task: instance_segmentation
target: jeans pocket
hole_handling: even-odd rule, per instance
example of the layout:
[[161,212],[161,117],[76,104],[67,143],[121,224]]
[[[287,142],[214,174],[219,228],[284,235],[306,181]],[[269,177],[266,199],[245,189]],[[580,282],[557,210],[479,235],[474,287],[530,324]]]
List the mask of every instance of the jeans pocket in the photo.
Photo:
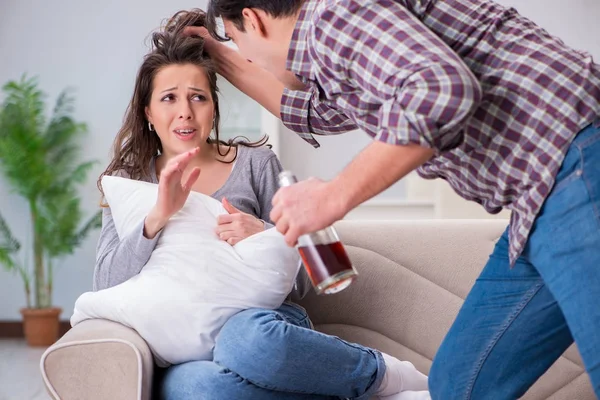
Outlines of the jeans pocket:
[[600,128],[596,128],[596,132],[589,137],[579,145],[582,159],[582,177],[586,187],[589,196],[589,200],[594,211],[597,220],[600,224]]
[[600,129],[589,127],[580,134],[574,141],[569,150],[557,177],[555,185],[546,200],[538,218],[549,219],[553,221],[548,228],[553,232],[564,232],[569,231],[573,236],[578,236],[580,231],[593,232],[600,225],[600,156]]
[[582,151],[587,148],[597,145],[600,140],[600,122],[597,123],[599,124],[597,127],[596,123],[591,127],[589,127],[590,131],[580,140],[575,140],[574,144]]
[[584,153],[589,154],[585,157],[589,157],[590,152],[594,155],[600,153],[596,152],[600,149],[600,127],[595,125],[600,123],[600,117],[598,120],[581,131],[574,139],[564,159],[560,169],[557,174],[555,183],[550,195],[554,194],[562,190],[575,180],[582,177],[584,173],[584,169],[589,169],[585,164],[584,157]]
[[549,197],[554,195],[558,195],[562,191],[568,187],[571,183],[577,179],[581,179],[582,173],[581,168],[576,170],[572,171],[568,175],[561,179],[556,181],[554,186],[552,190],[549,195]]
[[576,146],[571,146],[556,177],[554,185],[548,197],[549,198],[555,196],[569,186],[574,180],[581,179],[582,173],[582,166],[583,162],[580,148]]

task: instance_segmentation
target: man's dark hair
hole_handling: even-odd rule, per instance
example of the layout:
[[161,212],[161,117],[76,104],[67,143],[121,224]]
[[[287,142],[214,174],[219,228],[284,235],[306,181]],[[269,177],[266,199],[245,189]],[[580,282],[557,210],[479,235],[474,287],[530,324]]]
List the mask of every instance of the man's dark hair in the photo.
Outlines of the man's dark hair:
[[305,0],[209,0],[207,15],[207,28],[212,36],[219,40],[224,41],[229,39],[218,34],[216,21],[219,17],[232,22],[239,31],[244,32],[242,11],[246,8],[250,8],[260,10],[275,18],[283,18],[293,16],[301,7]]

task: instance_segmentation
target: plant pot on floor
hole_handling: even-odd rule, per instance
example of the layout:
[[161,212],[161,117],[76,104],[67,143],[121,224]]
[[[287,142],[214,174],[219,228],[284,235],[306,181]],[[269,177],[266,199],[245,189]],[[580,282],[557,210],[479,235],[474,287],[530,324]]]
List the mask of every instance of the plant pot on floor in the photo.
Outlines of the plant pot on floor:
[[60,93],[51,112],[46,112],[46,97],[35,78],[28,78],[24,75],[20,80],[9,82],[2,86],[0,96],[4,99],[0,105],[0,173],[2,180],[1,194],[11,192],[20,197],[28,206],[29,218],[13,218],[13,224],[22,225],[28,220],[29,227],[24,232],[28,244],[27,248],[21,248],[21,241],[12,232],[8,223],[1,214],[16,214],[9,201],[0,211],[0,266],[21,278],[25,295],[25,306],[22,310],[24,330],[28,344],[32,346],[49,346],[58,339],[60,309],[52,307],[55,264],[63,264],[64,257],[71,256],[93,230],[100,228],[102,224],[102,211],[98,210],[85,222],[80,191],[95,161],[79,162],[79,154],[83,152],[81,138],[88,128],[73,117],[74,101],[68,90]]
[[53,307],[51,308],[44,308],[40,309],[26,308],[21,309],[21,313],[23,317],[23,329],[28,346],[49,346],[53,344],[58,340],[59,330],[59,317],[62,311],[62,308]]

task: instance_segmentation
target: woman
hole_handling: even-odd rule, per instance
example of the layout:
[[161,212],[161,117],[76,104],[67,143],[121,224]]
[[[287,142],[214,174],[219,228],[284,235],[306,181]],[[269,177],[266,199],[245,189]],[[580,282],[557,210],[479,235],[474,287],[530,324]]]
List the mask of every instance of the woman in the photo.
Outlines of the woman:
[[[99,240],[93,290],[101,290],[123,282],[140,272],[149,258],[163,229],[171,217],[181,209],[192,190],[209,195],[221,201],[230,214],[218,218],[217,234],[231,245],[271,226],[269,219],[272,197],[277,188],[277,178],[281,165],[274,154],[260,142],[252,143],[219,141],[219,114],[216,74],[203,49],[203,38],[182,36],[185,26],[205,24],[202,11],[179,12],[168,23],[164,31],[153,35],[153,50],[146,56],[138,74],[133,97],[123,125],[115,141],[113,158],[103,175],[117,175],[159,184],[157,203],[138,228],[128,236],[119,239],[108,207],[104,207],[102,232]],[[157,388],[161,397],[172,399],[198,398],[209,399],[330,399],[349,398],[366,399],[374,395],[400,399],[428,398],[427,389],[427,378],[410,364],[373,350],[313,331],[305,310],[286,301],[278,310],[251,309],[238,313],[225,324],[217,340],[212,361],[195,361],[173,366],[166,370]]]

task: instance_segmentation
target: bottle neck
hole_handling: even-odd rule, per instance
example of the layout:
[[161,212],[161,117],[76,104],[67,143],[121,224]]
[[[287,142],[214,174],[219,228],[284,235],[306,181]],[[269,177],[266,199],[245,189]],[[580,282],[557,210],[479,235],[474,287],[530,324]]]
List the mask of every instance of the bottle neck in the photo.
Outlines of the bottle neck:
[[291,171],[285,170],[278,175],[278,180],[280,188],[281,187],[285,187],[293,185],[293,184],[298,182],[297,178],[296,177]]

